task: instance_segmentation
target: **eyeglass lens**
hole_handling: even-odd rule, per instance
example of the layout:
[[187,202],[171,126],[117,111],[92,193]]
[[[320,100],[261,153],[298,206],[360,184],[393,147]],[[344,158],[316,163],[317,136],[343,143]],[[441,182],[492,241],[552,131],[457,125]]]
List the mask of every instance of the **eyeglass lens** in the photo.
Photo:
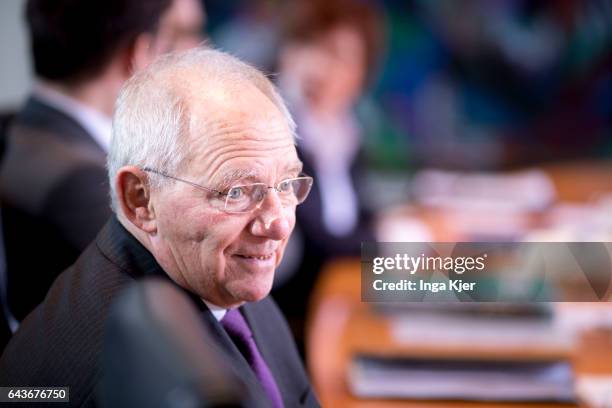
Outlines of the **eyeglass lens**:
[[[235,186],[228,191],[224,208],[228,211],[247,211],[256,207],[265,197],[268,192],[269,187],[264,184],[252,184],[254,185]],[[281,181],[276,188],[277,193],[282,205],[286,207],[297,205],[304,201],[310,190],[312,183],[312,179],[306,177]]]

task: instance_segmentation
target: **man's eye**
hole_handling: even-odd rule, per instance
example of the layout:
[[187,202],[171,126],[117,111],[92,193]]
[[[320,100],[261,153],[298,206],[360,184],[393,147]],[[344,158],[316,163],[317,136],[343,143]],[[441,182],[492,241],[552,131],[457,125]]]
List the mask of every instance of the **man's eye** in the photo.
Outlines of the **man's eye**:
[[279,190],[282,192],[290,192],[292,187],[291,182],[290,180],[288,180],[281,182],[279,185]]
[[228,198],[234,200],[240,199],[243,195],[244,193],[242,188],[240,187],[234,187],[230,189],[227,194]]

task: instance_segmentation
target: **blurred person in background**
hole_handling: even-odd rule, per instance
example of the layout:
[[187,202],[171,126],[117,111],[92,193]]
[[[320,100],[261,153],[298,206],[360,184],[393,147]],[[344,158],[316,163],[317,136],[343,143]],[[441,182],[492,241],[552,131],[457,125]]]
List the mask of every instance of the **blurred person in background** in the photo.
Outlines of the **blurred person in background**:
[[362,241],[374,241],[371,215],[364,205],[361,176],[363,176],[362,125],[356,111],[357,105],[378,61],[382,42],[381,17],[371,3],[355,1],[305,1],[292,3],[283,16],[285,28],[279,55],[278,82],[298,125],[298,150],[307,172],[316,176],[317,184],[313,189],[310,200],[297,210],[297,228],[300,240],[292,241],[292,250],[301,260],[294,275],[285,277],[273,294],[286,312],[297,337],[301,339],[307,301],[319,271],[326,262],[336,257],[359,255]]
[[13,314],[19,321],[43,299],[52,282],[62,270],[70,265],[95,236],[110,214],[105,166],[106,153],[110,142],[112,109],[120,88],[132,73],[143,68],[159,55],[173,50],[192,47],[201,42],[204,14],[199,0],[29,0],[26,6],[25,15],[30,38],[36,81],[30,96],[8,130],[6,153],[0,172],[0,191],[8,280],[8,303]]

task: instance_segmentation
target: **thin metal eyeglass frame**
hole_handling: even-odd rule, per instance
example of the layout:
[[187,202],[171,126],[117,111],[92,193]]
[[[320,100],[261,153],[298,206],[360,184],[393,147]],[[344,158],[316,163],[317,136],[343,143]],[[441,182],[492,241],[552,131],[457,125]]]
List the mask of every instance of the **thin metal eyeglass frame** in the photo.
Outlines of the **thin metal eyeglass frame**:
[[221,196],[227,196],[227,194],[217,190],[203,186],[193,182],[169,175],[165,173],[151,168],[146,167],[141,169],[146,172],[150,172],[164,177],[188,184],[199,189],[215,193]]
[[[254,207],[250,209],[242,211],[235,211],[227,210],[227,199],[230,190],[236,187],[243,187],[255,185],[260,185],[264,186],[268,189],[273,189],[277,191],[277,193],[282,193],[278,189],[278,185],[288,180],[303,179],[310,179],[311,181],[310,187],[305,199],[309,193],[312,186],[313,177],[303,174],[298,177],[281,180],[277,186],[269,186],[264,183],[256,183],[232,186],[226,193],[210,188],[206,187],[190,181],[169,175],[165,173],[148,167],[145,167],[141,169],[146,172],[150,172],[173,180],[185,183],[202,190],[215,193],[220,196],[225,196],[226,199],[223,210],[229,213],[247,213],[259,208],[264,199],[258,201]],[[304,200],[303,200],[295,205],[301,204]]]

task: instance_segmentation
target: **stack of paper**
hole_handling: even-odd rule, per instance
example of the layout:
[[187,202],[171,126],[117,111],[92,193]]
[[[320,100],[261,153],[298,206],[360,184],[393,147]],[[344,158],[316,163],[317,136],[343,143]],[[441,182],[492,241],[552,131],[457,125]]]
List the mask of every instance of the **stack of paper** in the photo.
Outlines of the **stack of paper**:
[[429,359],[380,357],[368,355],[356,355],[353,360],[349,375],[349,385],[354,395],[364,398],[444,399],[450,400],[534,402],[553,402],[572,403],[576,401],[573,372],[569,363],[561,360],[536,361]]

